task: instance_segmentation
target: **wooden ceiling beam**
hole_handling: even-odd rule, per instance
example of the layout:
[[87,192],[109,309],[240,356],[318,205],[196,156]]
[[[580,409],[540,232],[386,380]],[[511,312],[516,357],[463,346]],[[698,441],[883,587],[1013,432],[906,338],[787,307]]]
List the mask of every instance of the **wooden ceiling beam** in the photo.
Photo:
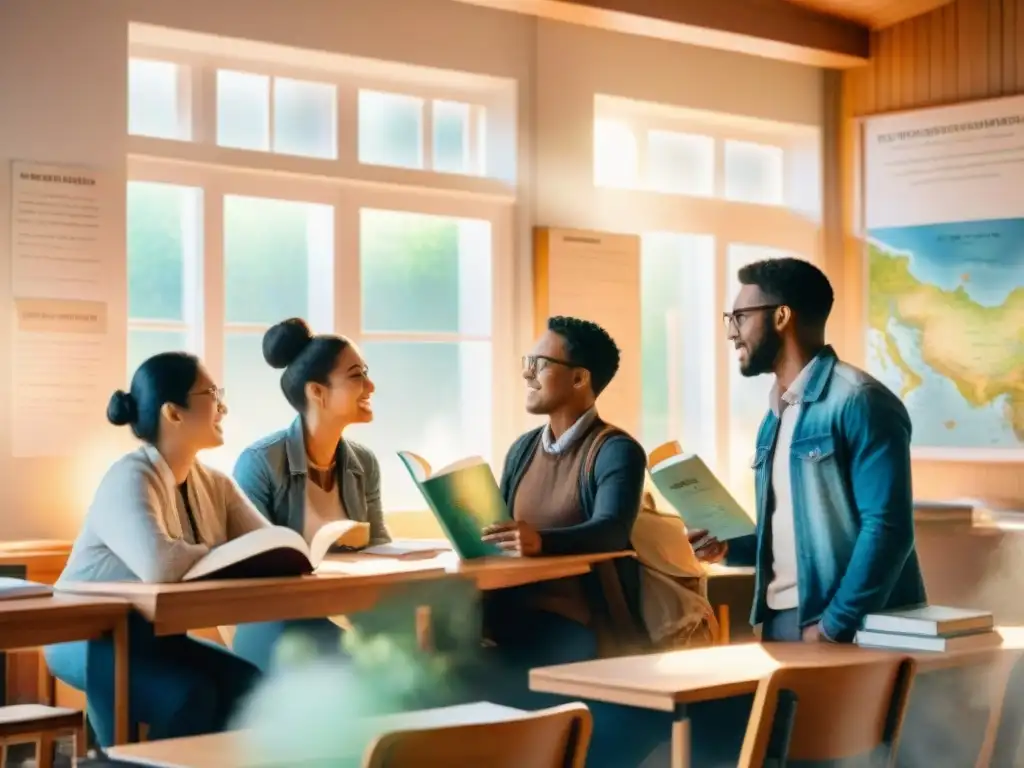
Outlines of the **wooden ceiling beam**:
[[467,3],[619,32],[785,60],[816,66],[842,69],[866,64],[870,51],[870,31],[861,24],[781,0],[459,0]]

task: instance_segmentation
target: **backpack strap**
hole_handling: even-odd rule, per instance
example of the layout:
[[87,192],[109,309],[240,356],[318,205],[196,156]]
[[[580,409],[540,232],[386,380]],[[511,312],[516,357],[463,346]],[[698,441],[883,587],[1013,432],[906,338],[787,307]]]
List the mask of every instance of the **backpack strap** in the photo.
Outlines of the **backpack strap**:
[[[642,651],[649,643],[646,633],[641,630],[627,604],[615,561],[594,564],[593,570],[598,579],[608,611],[608,617],[611,625],[608,629],[613,638],[614,647],[600,655],[618,655],[622,653],[636,653]],[[592,482],[597,455],[604,441],[617,434],[624,434],[621,429],[609,424],[604,424],[589,440],[581,470],[581,482]]]

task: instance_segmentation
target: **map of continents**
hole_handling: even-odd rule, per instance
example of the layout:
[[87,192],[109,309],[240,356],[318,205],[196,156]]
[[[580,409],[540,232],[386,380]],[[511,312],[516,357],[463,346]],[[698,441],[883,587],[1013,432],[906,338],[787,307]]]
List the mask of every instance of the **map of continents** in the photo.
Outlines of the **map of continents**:
[[869,233],[867,368],[902,398],[912,416],[915,447],[955,450],[988,449],[1024,449],[1024,218],[873,229]]

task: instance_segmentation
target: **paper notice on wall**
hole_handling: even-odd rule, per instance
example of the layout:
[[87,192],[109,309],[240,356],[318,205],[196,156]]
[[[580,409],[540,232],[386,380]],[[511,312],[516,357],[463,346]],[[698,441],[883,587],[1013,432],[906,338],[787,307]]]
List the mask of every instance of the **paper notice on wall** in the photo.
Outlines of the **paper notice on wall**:
[[103,192],[99,173],[89,169],[14,162],[12,176],[12,291],[15,297],[38,297],[106,301],[108,288],[104,275],[104,245],[102,241],[102,212]]
[[112,274],[116,275],[108,221],[104,209],[107,191],[100,173],[88,168],[16,162],[12,163],[11,234],[12,291],[14,302],[14,323],[10,362],[12,381],[12,452],[15,457],[58,456],[83,450],[101,427],[107,392],[111,341],[108,316]]
[[107,393],[100,391],[106,356],[105,352],[108,329],[107,306],[101,302],[43,299],[15,299],[15,327],[12,372],[13,377],[12,446],[15,457],[49,456],[70,453],[82,447],[86,438],[101,423],[102,411],[96,404],[103,402]]

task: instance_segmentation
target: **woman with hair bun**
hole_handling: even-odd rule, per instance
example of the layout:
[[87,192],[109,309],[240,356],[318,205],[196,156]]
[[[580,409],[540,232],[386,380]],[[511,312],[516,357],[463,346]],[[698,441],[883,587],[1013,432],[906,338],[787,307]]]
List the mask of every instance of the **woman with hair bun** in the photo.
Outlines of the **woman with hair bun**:
[[[110,399],[106,416],[113,425],[128,426],[143,445],[114,463],[103,477],[58,583],[129,581],[152,583],[176,582],[211,549],[231,539],[269,525],[229,477],[196,461],[198,452],[223,444],[221,421],[226,412],[222,393],[195,355],[172,351],[149,358],[135,371],[129,392],[116,391]],[[129,620],[129,692],[131,721],[148,723],[150,739],[170,738],[224,730],[236,706],[259,677],[258,670],[223,647],[184,635],[155,637],[152,625],[134,613]],[[113,642],[104,639],[52,645],[44,649],[46,661],[54,677],[87,694],[88,715],[101,747],[113,744]]]
[[[370,422],[373,417],[371,398],[375,388],[359,350],[346,338],[335,335],[314,335],[303,319],[290,318],[268,329],[263,340],[263,356],[271,367],[282,370],[281,390],[298,415],[291,426],[256,442],[241,454],[234,470],[235,479],[259,511],[273,524],[290,527],[309,541],[323,523],[345,518],[370,524],[370,546],[391,541],[383,519],[380,492],[380,471],[377,459],[369,449],[342,436],[349,425]],[[232,645],[235,652],[264,670],[269,667],[277,641],[285,632],[304,635],[323,651],[337,653],[340,647],[340,629],[326,618],[300,621],[256,623],[238,626]]]

